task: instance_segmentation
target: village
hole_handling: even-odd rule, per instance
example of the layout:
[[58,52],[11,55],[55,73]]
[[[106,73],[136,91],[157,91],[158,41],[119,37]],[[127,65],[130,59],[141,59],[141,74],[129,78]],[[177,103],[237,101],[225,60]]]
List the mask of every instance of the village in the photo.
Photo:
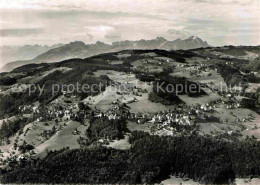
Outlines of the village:
[[126,184],[189,185],[212,184],[251,185],[260,184],[260,32],[259,1],[255,0],[157,0],[134,0],[130,1],[114,0],[75,0],[71,1],[55,0],[0,0],[0,175],[0,184]]
[[[142,96],[142,94],[148,92],[134,87],[127,88],[127,91],[121,92],[114,92],[118,95],[123,95],[131,93],[137,97],[132,101],[125,102],[123,101],[111,101],[107,110],[103,111],[95,105],[93,101],[78,102],[75,96],[66,94],[52,102],[48,107],[41,107],[28,105],[19,107],[20,113],[19,111],[19,116],[28,115],[33,119],[32,126],[25,129],[23,134],[25,135],[42,122],[44,127],[50,128],[40,133],[40,137],[39,144],[44,142],[52,137],[56,133],[63,129],[71,121],[75,121],[87,127],[89,119],[96,119],[105,118],[109,120],[121,120],[123,119],[136,124],[143,125],[141,124],[147,125],[145,131],[155,135],[166,136],[176,136],[186,134],[190,134],[195,131],[200,132],[201,128],[209,122],[230,125],[235,124],[236,126],[241,125],[245,122],[253,121],[256,118],[251,114],[241,118],[238,117],[232,120],[224,119],[222,120],[216,116],[215,116],[218,109],[222,107],[227,110],[233,110],[240,109],[241,106],[238,100],[235,99],[235,95],[228,92],[224,93],[220,93],[222,98],[216,101],[203,104],[198,103],[194,106],[175,107],[177,108],[152,113],[132,112],[130,107],[131,103],[138,101],[138,97]],[[21,162],[25,160],[32,159],[38,154],[33,150],[23,153],[17,151],[21,144],[26,146],[26,141],[16,141],[12,151],[7,155],[3,155],[1,157],[8,156],[1,160],[2,165],[7,164],[10,166],[16,162],[14,161]],[[218,132],[216,130],[214,135],[223,134],[232,135],[233,133],[237,133],[238,129],[234,132],[232,129],[223,129]],[[80,137],[84,136],[84,131],[80,131],[76,128],[70,132],[72,134]],[[108,143],[112,140],[106,140],[106,138],[102,138],[99,142],[104,143]],[[55,122],[51,128],[50,126],[50,122]]]
[[[109,70],[99,70],[89,74],[98,77],[106,74],[110,80],[105,90],[96,95],[88,97],[82,100],[73,94],[65,91],[57,98],[47,105],[43,106],[36,102],[30,105],[18,106],[19,111],[16,117],[20,118],[27,117],[30,122],[9,141],[10,148],[3,150],[0,156],[0,162],[1,166],[11,168],[18,164],[46,156],[49,151],[62,149],[67,147],[72,148],[80,148],[87,138],[86,131],[94,120],[123,120],[127,122],[128,132],[124,133],[125,139],[114,140],[108,137],[103,137],[96,141],[94,145],[103,145],[107,147],[129,148],[130,145],[128,141],[129,135],[132,131],[144,131],[152,135],[165,136],[175,136],[175,137],[197,133],[201,135],[209,135],[213,137],[221,137],[227,139],[242,138],[260,128],[256,121],[257,115],[253,112],[242,107],[241,102],[241,89],[236,89],[227,87],[214,64],[210,58],[204,60],[200,59],[194,59],[188,63],[180,63],[166,57],[159,57],[152,53],[148,53],[154,59],[144,59],[138,60],[133,63],[134,72],[124,72]],[[152,80],[157,80],[152,73],[159,73],[165,71],[169,72],[172,77],[184,77],[198,84],[206,93],[206,95],[194,98],[186,95],[178,95],[184,104],[166,106],[149,100],[149,94],[152,92],[153,86]],[[148,81],[142,81],[142,76],[136,74],[143,74]],[[9,93],[8,88],[1,93]],[[226,65],[233,65],[231,62]]]

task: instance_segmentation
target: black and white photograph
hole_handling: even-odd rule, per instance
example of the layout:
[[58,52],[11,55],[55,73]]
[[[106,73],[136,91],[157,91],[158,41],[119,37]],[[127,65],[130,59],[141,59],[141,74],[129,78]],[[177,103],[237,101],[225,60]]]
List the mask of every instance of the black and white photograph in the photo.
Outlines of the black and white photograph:
[[208,184],[233,185],[260,185],[260,0],[0,0],[0,184],[67,184],[71,185],[92,184],[115,184],[200,185]]

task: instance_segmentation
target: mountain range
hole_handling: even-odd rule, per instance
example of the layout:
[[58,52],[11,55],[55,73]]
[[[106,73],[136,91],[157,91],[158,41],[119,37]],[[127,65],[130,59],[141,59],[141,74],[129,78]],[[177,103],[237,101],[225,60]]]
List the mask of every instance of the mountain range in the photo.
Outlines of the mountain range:
[[64,44],[57,44],[49,46],[47,45],[41,45],[35,44],[37,45],[33,45],[15,46],[9,46],[3,45],[5,46],[0,46],[0,54],[1,64],[3,65],[10,62],[14,61],[23,60],[29,60],[34,58],[43,53],[47,52],[48,50],[56,48],[61,46]]
[[[109,52],[113,52],[128,49],[154,49],[177,50],[185,50],[204,47],[210,47],[210,45],[205,41],[196,36],[192,36],[186,39],[178,39],[171,41],[169,41],[162,37],[158,37],[155,39],[149,40],[127,41],[129,40],[124,41],[114,42],[111,45],[98,41],[94,44],[85,44],[84,42],[78,41],[72,42],[68,44],[63,45],[63,44],[54,45],[48,48],[48,47],[36,45],[34,46],[24,46],[17,49],[17,53],[16,51],[14,56],[19,55],[19,60],[12,62],[8,63],[1,68],[0,72],[7,72],[12,70],[17,67],[28,64],[35,63],[46,63],[57,62],[68,59],[75,58],[84,58],[103,53]],[[34,58],[29,60],[28,58]]]

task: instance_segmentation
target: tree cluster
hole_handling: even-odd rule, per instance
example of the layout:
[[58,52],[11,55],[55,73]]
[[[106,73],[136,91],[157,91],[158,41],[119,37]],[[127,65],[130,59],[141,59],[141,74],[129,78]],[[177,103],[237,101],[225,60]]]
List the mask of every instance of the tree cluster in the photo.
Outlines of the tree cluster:
[[229,142],[207,136],[201,136],[194,133],[189,136],[170,137],[166,136],[162,137],[142,132],[134,131],[129,141],[132,145],[130,149],[126,150],[117,150],[110,148],[102,147],[86,148],[71,150],[66,150],[51,152],[46,158],[29,162],[26,166],[18,167],[13,170],[8,172],[2,171],[2,175],[1,179],[2,183],[158,183],[162,180],[168,178],[170,174],[186,178],[191,178],[201,183],[225,183],[232,182],[235,177],[245,178],[246,177],[258,177],[260,174],[260,143],[252,139],[247,138],[245,141],[233,141]]

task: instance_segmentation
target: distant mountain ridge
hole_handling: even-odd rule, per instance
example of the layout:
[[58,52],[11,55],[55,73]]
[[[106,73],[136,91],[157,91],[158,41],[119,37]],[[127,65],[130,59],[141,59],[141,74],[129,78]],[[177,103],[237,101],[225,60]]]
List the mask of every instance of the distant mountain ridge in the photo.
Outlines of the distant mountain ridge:
[[45,45],[41,45],[35,44],[37,45],[33,45],[15,46],[5,46],[5,45],[0,47],[0,62],[3,64],[5,64],[9,62],[21,60],[28,60],[33,59],[39,55],[48,51],[48,50],[62,46],[64,44],[57,44],[50,46]]
[[31,60],[22,60],[9,63],[2,67],[0,71],[3,72],[7,72],[12,70],[17,67],[27,64],[34,63],[47,63],[56,62],[68,59],[75,58],[84,58],[103,53],[108,52],[113,52],[122,50],[127,49],[157,49],[174,50],[178,50],[182,49],[185,50],[198,48],[205,47],[210,47],[210,45],[205,41],[196,36],[192,36],[184,40],[178,39],[173,41],[169,41],[162,37],[158,37],[155,39],[149,40],[127,41],[129,40],[123,41],[113,42],[111,45],[98,41],[94,44],[87,45],[83,42],[79,41],[72,42],[66,45],[62,45],[59,47],[53,48],[39,55]]

